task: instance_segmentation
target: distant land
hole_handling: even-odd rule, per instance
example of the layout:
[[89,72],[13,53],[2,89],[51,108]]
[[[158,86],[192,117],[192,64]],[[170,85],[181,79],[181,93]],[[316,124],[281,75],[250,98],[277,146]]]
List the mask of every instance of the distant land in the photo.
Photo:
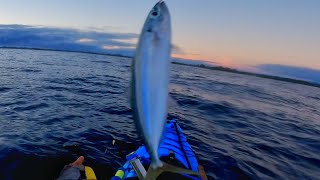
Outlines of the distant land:
[[[206,63],[199,62],[191,60],[177,59],[173,58],[173,64],[202,68],[219,71],[241,74],[259,77],[263,78],[276,80],[281,81],[294,83],[299,84],[316,87],[320,88],[320,83],[318,83],[302,80],[291,78],[263,74],[248,72],[242,71],[235,69],[227,67],[220,66],[216,66]],[[92,54],[101,55],[114,56],[119,57],[132,58],[132,56],[128,56],[115,53],[102,53],[83,51],[63,50],[52,49],[42,48],[36,48],[16,47],[0,47],[0,49],[18,49],[39,50],[53,51],[62,52],[72,52],[79,53]]]
[[293,66],[277,64],[261,64],[254,67],[258,70],[257,72],[261,74],[273,75],[277,76],[290,78],[304,80],[317,83],[320,84],[320,70],[318,69],[314,69],[310,68]]
[[192,64],[188,64],[179,62],[173,62],[173,64],[176,64],[190,66],[202,68],[213,70],[223,71],[228,72],[247,75],[253,76],[270,79],[281,81],[288,82],[305,85],[316,87],[320,88],[320,83],[318,83],[302,80],[291,78],[282,77],[278,76],[270,75],[255,73],[250,72],[240,71],[236,69],[220,66],[210,66],[202,64],[196,65]]

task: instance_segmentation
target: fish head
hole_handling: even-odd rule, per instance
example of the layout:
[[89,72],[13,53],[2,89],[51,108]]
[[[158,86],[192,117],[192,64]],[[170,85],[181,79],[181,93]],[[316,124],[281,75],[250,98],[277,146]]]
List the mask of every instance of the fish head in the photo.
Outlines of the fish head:
[[170,38],[171,40],[171,23],[169,10],[165,2],[161,1],[154,6],[148,15],[148,16],[143,29],[143,33],[151,34],[152,35],[158,38]]

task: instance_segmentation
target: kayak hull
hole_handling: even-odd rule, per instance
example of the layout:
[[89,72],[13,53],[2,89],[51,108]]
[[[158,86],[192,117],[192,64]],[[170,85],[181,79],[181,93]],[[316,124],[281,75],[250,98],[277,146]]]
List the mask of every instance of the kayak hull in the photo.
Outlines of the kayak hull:
[[[193,151],[191,145],[187,141],[187,139],[182,130],[178,124],[175,120],[168,120],[165,127],[165,132],[162,141],[158,150],[159,156],[163,161],[169,161],[168,163],[172,162],[176,163],[173,165],[178,165],[183,168],[191,170],[198,173],[198,162],[194,152]],[[138,177],[134,170],[130,163],[131,160],[135,158],[139,158],[146,170],[151,162],[149,153],[148,153],[146,148],[143,144],[134,152],[126,156],[126,161],[122,167],[118,169],[116,175],[112,178],[113,180],[120,179],[125,179]],[[187,178],[192,179],[199,179],[199,177],[192,176],[188,175],[182,175]]]

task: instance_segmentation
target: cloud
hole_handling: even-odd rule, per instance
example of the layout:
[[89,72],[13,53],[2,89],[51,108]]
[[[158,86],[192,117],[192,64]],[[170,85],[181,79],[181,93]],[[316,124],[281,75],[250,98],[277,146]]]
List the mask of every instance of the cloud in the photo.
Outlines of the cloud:
[[[99,53],[117,54],[118,55],[133,56],[139,35],[134,33],[114,33],[103,31],[103,29],[97,29],[91,28],[91,30],[83,30],[68,28],[61,28],[41,26],[15,25],[0,25],[0,47],[10,47],[33,48],[38,48],[73,51],[79,51]],[[173,52],[183,54],[183,50],[176,45],[172,45]]]
[[257,66],[257,69],[262,73],[273,75],[277,75],[277,76],[293,78],[298,79],[305,80],[313,82],[320,83],[320,70],[313,69],[309,68],[299,67],[285,65],[271,64],[263,64]]
[[117,42],[125,43],[130,44],[135,46],[137,44],[138,38],[131,38],[129,39],[112,39],[112,41]]
[[110,50],[117,49],[134,49],[134,47],[125,47],[110,45],[105,45],[101,47],[104,49]]
[[118,46],[105,45],[101,48],[110,50],[113,49],[122,49],[120,48],[122,47]]
[[[48,27],[38,26],[16,25],[0,25],[0,47],[13,47],[36,48],[40,48],[60,50],[76,51],[80,51],[102,53],[121,54],[119,55],[133,56],[134,52],[135,42],[132,40],[138,38],[138,35],[133,33],[115,33],[91,31],[87,31],[75,29]],[[116,50],[109,48],[102,48],[105,47],[117,47]]]
[[83,38],[79,39],[75,42],[82,43],[91,43],[96,41],[97,40],[86,38]]

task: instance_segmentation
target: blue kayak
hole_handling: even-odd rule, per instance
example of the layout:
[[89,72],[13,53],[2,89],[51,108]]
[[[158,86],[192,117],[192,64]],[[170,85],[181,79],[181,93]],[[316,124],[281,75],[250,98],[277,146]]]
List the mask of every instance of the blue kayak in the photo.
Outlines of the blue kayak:
[[[170,164],[197,172],[198,172],[198,162],[196,157],[190,145],[187,141],[187,139],[182,130],[175,120],[167,121],[165,132],[162,142],[158,150],[159,155],[161,160]],[[146,148],[143,144],[135,151],[130,154],[126,156],[126,161],[122,167],[118,169],[117,173],[115,175],[111,180],[133,179],[137,179],[138,176],[132,164],[132,161],[138,158],[145,170],[147,170],[150,163],[150,156],[146,149]],[[199,180],[201,177],[184,174],[180,175],[179,179],[190,179]]]

